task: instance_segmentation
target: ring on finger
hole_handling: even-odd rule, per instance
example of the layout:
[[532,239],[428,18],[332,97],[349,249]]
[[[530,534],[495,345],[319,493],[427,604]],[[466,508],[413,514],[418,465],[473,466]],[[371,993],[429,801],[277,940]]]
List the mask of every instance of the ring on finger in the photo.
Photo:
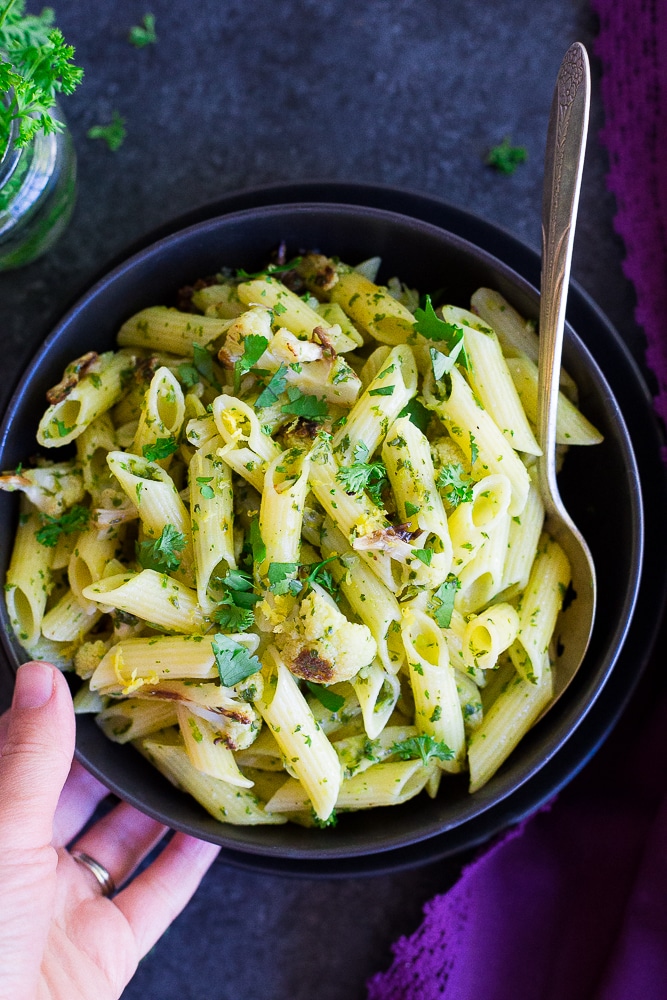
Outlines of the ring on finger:
[[79,850],[74,849],[69,852],[71,857],[90,871],[98,882],[101,890],[102,896],[109,897],[116,891],[116,886],[113,878],[109,872],[103,865],[86,853]]

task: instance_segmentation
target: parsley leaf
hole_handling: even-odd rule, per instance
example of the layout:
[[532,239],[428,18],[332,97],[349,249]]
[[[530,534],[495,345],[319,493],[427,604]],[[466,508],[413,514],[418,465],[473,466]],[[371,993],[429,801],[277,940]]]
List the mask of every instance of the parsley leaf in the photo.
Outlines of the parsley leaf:
[[164,527],[158,539],[144,541],[137,546],[137,559],[143,568],[165,573],[172,572],[179,568],[181,559],[180,554],[186,546],[186,537],[169,522]]
[[410,518],[418,514],[422,506],[416,505],[409,501],[405,501],[405,509],[406,517]]
[[456,594],[461,585],[459,579],[452,574],[449,574],[447,578],[433,594],[433,599],[438,602],[433,611],[433,616],[437,624],[442,628],[449,628],[453,611]]
[[472,501],[474,481],[466,477],[465,471],[461,463],[451,463],[442,466],[439,472],[436,485],[439,489],[443,491],[446,499],[451,506],[455,508],[463,503]]
[[181,382],[186,388],[190,388],[199,382],[200,374],[197,369],[193,364],[183,363],[178,366],[178,377]]
[[258,408],[263,408],[274,405],[278,402],[280,395],[284,392],[286,383],[286,375],[287,367],[281,363],[279,367],[273,375],[256,400],[255,405]]
[[7,101],[0,101],[0,145],[4,145],[8,139],[12,121],[17,120],[19,129],[15,145],[18,149],[27,146],[40,131],[46,134],[63,131],[63,123],[52,115],[58,93],[71,94],[83,79],[83,69],[72,64],[75,49],[66,43],[61,31],[53,26],[54,14],[52,8],[45,8],[40,15],[26,15],[24,0],[4,0],[0,10],[0,92],[8,97]]
[[517,166],[527,160],[527,151],[525,147],[512,145],[509,138],[505,137],[501,143],[491,148],[487,154],[485,160],[486,165],[490,166],[499,172],[508,175],[513,174]]
[[299,563],[291,562],[273,562],[269,564],[267,573],[269,588],[272,592],[279,595],[288,593],[299,594],[302,588],[302,584],[298,579],[290,578],[293,574],[297,573],[299,567]]
[[253,559],[254,563],[260,564],[265,561],[267,553],[265,544],[261,536],[259,518],[255,517],[250,523],[249,534],[249,540],[252,551]]
[[382,386],[374,389],[369,390],[369,396],[388,396],[393,394],[395,386],[393,385]]
[[470,449],[470,460],[472,465],[476,462],[479,455],[479,450],[477,446],[475,437],[470,431],[469,435]]
[[443,343],[453,363],[458,360],[463,367],[467,368],[467,361],[464,345],[464,332],[462,328],[455,324],[447,322],[436,315],[429,295],[425,295],[425,309],[418,308],[415,312],[416,323],[414,329],[428,340]]
[[320,420],[324,418],[328,415],[328,409],[326,399],[323,398],[319,399],[314,395],[304,395],[296,386],[288,386],[287,391],[289,402],[281,406],[281,412],[292,415],[314,420]]
[[143,456],[149,461],[156,462],[160,460],[165,459],[175,452],[178,447],[177,441],[172,437],[158,438],[151,444],[143,445],[142,450]]
[[306,579],[307,584],[317,584],[325,589],[334,597],[337,591],[337,587],[330,571],[323,569],[328,563],[338,559],[339,555],[334,555],[314,565],[307,567],[310,571]]
[[111,121],[105,125],[95,125],[89,128],[86,135],[90,139],[101,139],[106,142],[109,150],[113,152],[117,151],[123,143],[126,136],[125,119],[121,116],[117,110],[113,110]]
[[356,461],[349,466],[342,466],[335,477],[343,486],[348,493],[358,493],[365,489],[375,504],[379,507],[383,506],[381,492],[388,484],[387,474],[385,464],[381,462],[368,463],[360,461]]
[[239,607],[234,604],[229,604],[224,602],[212,613],[211,618],[223,628],[235,632],[243,632],[248,630],[254,623],[254,614],[252,609],[246,609]]
[[412,554],[422,562],[425,566],[430,566],[432,561],[433,551],[431,548],[425,548],[423,549],[413,549]]
[[135,25],[130,28],[128,35],[129,42],[136,48],[142,48],[148,45],[156,43],[157,39],[155,28],[155,16],[150,13],[146,13],[143,17],[140,25]]
[[216,633],[212,643],[212,648],[220,677],[221,684],[225,687],[232,687],[261,670],[261,664],[259,660],[254,654],[250,654],[246,648],[223,633]]
[[199,484],[201,496],[205,499],[212,500],[215,496],[215,490],[210,484],[214,477],[210,476],[208,477],[196,477],[196,482]]
[[392,744],[391,751],[405,760],[420,758],[425,765],[433,758],[446,761],[454,759],[454,752],[442,741],[436,741],[431,735],[418,735]]
[[203,376],[215,389],[222,390],[214,370],[213,363],[213,356],[205,347],[195,342],[193,345],[193,360],[194,366],[201,376]]
[[326,709],[332,712],[336,712],[340,710],[345,703],[345,698],[337,693],[330,690],[325,686],[312,682],[306,681],[306,685],[309,690]]
[[54,547],[62,534],[68,535],[87,528],[90,513],[89,509],[80,505],[74,505],[65,513],[58,517],[42,514],[43,525],[36,531],[35,536],[38,542],[46,547]]
[[243,355],[235,362],[234,369],[234,385],[236,393],[239,390],[241,377],[251,369],[258,361],[267,348],[269,343],[268,338],[257,334],[248,334],[243,341]]
[[423,433],[426,433],[432,414],[416,397],[413,397],[399,413],[398,417],[409,417],[410,421]]
[[236,277],[240,279],[247,280],[263,277],[270,277],[274,274],[285,272],[295,269],[301,262],[302,257],[297,257],[282,265],[270,264],[266,269],[253,273],[249,273],[242,269],[237,269],[236,273]]

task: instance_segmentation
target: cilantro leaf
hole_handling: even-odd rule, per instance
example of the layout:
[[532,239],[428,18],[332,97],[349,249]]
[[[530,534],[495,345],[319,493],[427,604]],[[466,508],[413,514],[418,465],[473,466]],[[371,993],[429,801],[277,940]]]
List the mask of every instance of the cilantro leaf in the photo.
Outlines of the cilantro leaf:
[[165,573],[172,572],[179,568],[181,559],[180,554],[186,546],[186,537],[169,522],[164,527],[158,539],[144,541],[137,546],[137,559],[143,568]]
[[177,441],[172,437],[161,438],[157,438],[155,442],[142,446],[142,455],[149,461],[156,462],[160,460],[165,459],[175,452],[178,447]]
[[405,760],[420,758],[425,766],[433,758],[446,761],[454,759],[454,752],[442,741],[436,741],[431,735],[419,735],[402,741],[394,742],[391,747],[391,751]]
[[106,142],[109,150],[113,152],[117,151],[123,143],[126,136],[125,120],[115,108],[112,113],[111,121],[105,125],[95,125],[89,128],[86,134],[89,139],[101,139]]
[[302,590],[302,584],[298,579],[290,578],[299,570],[299,564],[294,562],[271,562],[268,567],[267,576],[269,584],[269,589],[274,593],[279,595],[288,593],[297,594]]
[[488,152],[485,158],[485,164],[495,169],[500,173],[507,175],[513,174],[517,166],[527,160],[527,151],[525,147],[512,145],[508,137],[505,137],[501,143],[491,148]]
[[236,393],[239,390],[241,377],[250,370],[258,361],[267,348],[269,343],[268,338],[257,334],[248,334],[243,341],[243,355],[235,362],[234,369],[234,384]]
[[433,599],[438,602],[434,609],[433,614],[434,619],[441,628],[448,628],[450,627],[456,594],[460,587],[460,580],[452,574],[449,574],[447,578],[433,594]]
[[279,367],[273,375],[267,385],[265,386],[255,402],[256,408],[265,408],[276,404],[280,396],[285,391],[287,367],[281,363]]
[[382,506],[382,500],[381,495],[382,491],[388,484],[387,472],[384,463],[380,462],[365,463],[360,461],[356,461],[349,466],[344,466],[339,469],[336,478],[343,486],[348,493],[358,493],[365,489],[369,494],[376,506]]
[[306,685],[309,690],[326,709],[332,712],[336,712],[340,710],[345,703],[345,698],[324,686],[313,682],[306,681]]
[[261,670],[261,664],[259,660],[254,654],[250,654],[246,648],[223,633],[216,633],[212,642],[212,647],[221,682],[224,687],[232,687]]
[[289,402],[281,406],[281,412],[291,415],[302,417],[313,420],[320,420],[324,418],[328,415],[328,409],[326,399],[323,398],[319,399],[314,395],[304,395],[296,386],[289,386],[287,391]]
[[129,41],[135,48],[142,48],[146,46],[157,42],[157,37],[155,29],[155,16],[150,13],[146,13],[142,19],[141,24],[132,26],[129,31],[128,36]]
[[455,508],[463,503],[472,501],[474,481],[467,477],[463,466],[459,463],[451,463],[442,466],[439,472],[436,484],[438,488],[443,491],[446,499],[451,506]]
[[90,514],[89,509],[80,505],[74,505],[65,513],[58,517],[42,514],[42,526],[36,531],[35,536],[38,542],[46,547],[55,547],[61,535],[68,535],[87,528]]

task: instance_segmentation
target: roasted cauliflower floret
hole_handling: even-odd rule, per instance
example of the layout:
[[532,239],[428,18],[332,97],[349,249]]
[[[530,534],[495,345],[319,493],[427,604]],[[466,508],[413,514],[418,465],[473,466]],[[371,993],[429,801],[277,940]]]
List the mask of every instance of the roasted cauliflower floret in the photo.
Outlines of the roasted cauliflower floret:
[[284,660],[293,674],[306,680],[322,684],[330,684],[348,680],[355,676],[359,669],[371,663],[377,652],[376,642],[367,626],[350,622],[339,610],[331,599],[319,588],[315,588],[301,603],[297,615],[277,638]]

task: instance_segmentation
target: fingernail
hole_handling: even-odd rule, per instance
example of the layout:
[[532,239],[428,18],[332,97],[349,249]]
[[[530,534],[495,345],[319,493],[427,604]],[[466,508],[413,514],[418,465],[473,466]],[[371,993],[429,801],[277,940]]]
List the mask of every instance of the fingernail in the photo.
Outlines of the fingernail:
[[48,702],[53,692],[54,684],[53,668],[47,664],[35,661],[21,665],[17,672],[12,705],[18,709],[30,709],[42,707]]

